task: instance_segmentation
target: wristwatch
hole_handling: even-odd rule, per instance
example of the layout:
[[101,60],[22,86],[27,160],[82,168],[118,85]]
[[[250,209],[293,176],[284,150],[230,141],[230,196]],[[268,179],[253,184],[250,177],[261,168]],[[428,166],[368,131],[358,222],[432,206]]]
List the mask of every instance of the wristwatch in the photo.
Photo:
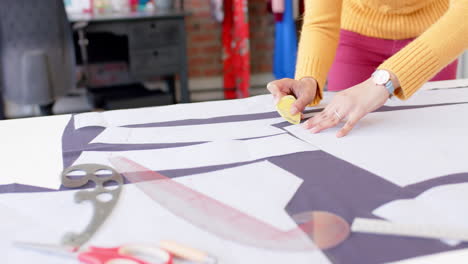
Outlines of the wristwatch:
[[391,76],[389,72],[385,70],[376,70],[372,75],[372,79],[376,85],[382,85],[386,88],[390,95],[391,96],[393,95],[395,88],[393,83],[391,79]]

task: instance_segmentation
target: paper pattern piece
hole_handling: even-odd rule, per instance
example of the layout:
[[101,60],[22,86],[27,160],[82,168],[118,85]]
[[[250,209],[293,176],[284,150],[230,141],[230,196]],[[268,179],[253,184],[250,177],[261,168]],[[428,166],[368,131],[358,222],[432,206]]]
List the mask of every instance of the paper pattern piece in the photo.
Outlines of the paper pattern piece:
[[395,97],[393,97],[384,104],[387,106],[405,106],[428,105],[438,104],[461,103],[468,103],[468,88],[460,88],[458,89],[432,90],[421,90],[417,92],[411,97],[407,100],[401,100]]
[[135,182],[137,187],[158,204],[164,206],[168,211],[205,231],[215,235],[220,238],[245,246],[250,246],[264,249],[284,251],[305,251],[316,250],[317,248],[307,235],[311,230],[316,231],[310,224],[314,222],[314,219],[301,224],[301,227],[297,227],[289,230],[281,230],[244,212],[219,201],[156,172],[153,173],[140,165],[122,157],[118,157],[110,159],[116,170],[122,173],[131,182]]
[[233,122],[209,124],[180,126],[160,127],[131,128],[119,127],[111,127],[107,128],[90,143],[128,144],[172,143],[197,142],[224,140],[242,139],[267,136],[285,133],[284,130],[271,126],[272,124],[284,122],[283,118],[271,118],[251,121]]
[[[468,183],[460,183],[458,184],[453,184],[438,186],[424,192],[414,199],[396,200],[381,206],[372,212],[375,215],[384,218],[396,223],[420,225],[439,226],[446,227],[452,229],[468,230],[468,210],[466,210],[466,201],[468,201]],[[451,245],[456,245],[455,241],[451,240],[446,242]]]
[[336,134],[342,125],[327,130],[317,134],[313,134],[299,125],[289,126],[286,130],[326,152],[371,172],[399,186],[403,186],[450,174],[468,172],[468,163],[466,159],[468,155],[468,104],[441,106],[436,107],[375,113],[370,114],[363,118],[360,122],[348,136],[341,138],[336,138]]
[[202,119],[225,116],[262,113],[275,111],[273,99],[271,95],[262,95],[244,99],[227,101],[218,101],[198,103],[180,104],[158,107],[152,107],[122,110],[108,111],[100,113],[94,112],[75,115],[75,129],[90,126],[111,127],[120,126],[142,124],[160,122],[189,119]]
[[[2,217],[2,225],[0,225],[0,233],[2,234],[0,238],[0,252],[2,263],[14,264],[18,263],[43,263],[60,264],[64,263],[62,258],[55,259],[51,259],[51,261],[36,261],[37,252],[29,251],[20,251],[23,260],[29,259],[30,261],[22,262],[12,256],[12,252],[16,251],[16,249],[12,248],[12,241],[17,240],[24,237],[29,238],[35,238],[37,242],[42,238],[46,240],[48,236],[54,232],[54,228],[33,220],[29,217],[18,212],[15,208],[11,208],[0,204],[0,210],[5,217]],[[72,263],[76,263],[74,260]],[[71,262],[64,262],[69,263]]]
[[[242,99],[225,101],[217,101],[198,103],[180,104],[158,107],[153,107],[133,109],[109,111],[100,113],[95,112],[79,114],[74,116],[74,124],[76,129],[92,126],[107,127],[111,127],[133,125],[180,120],[191,119],[203,119],[226,116],[254,114],[272,112],[276,112],[274,101],[272,96],[268,94]],[[331,99],[334,93],[325,92],[322,102],[314,108],[323,108]]]
[[456,250],[435,254],[408,259],[406,260],[389,263],[387,264],[466,264],[468,257],[468,249],[459,249],[461,250]]
[[0,184],[9,184],[16,183],[54,189],[58,189],[60,185],[60,174],[63,168],[62,159],[62,134],[71,117],[70,115],[61,115],[36,118],[9,120],[0,122],[0,146],[2,150],[0,154],[2,173],[0,177]]
[[[283,230],[288,230],[296,227],[296,225],[284,210],[289,201],[294,195],[300,186],[303,180],[279,167],[267,161],[262,161],[254,163],[217,171],[176,178],[174,180],[211,197],[260,220],[271,224],[277,228]],[[259,190],[266,195],[259,195]],[[232,191],[227,191],[228,188],[232,188]],[[268,203],[272,206],[263,206]]]
[[247,140],[234,140],[218,141],[189,146],[162,149],[129,151],[112,152],[90,151],[83,152],[74,164],[75,165],[86,163],[97,163],[107,165],[112,167],[108,159],[110,156],[123,156],[140,164],[145,167],[156,171],[178,169],[192,168],[252,161],[259,159],[275,156],[284,155],[299,152],[318,150],[307,143],[297,139],[287,134],[276,135],[276,136]]
[[468,87],[468,78],[466,79],[459,79],[451,80],[439,81],[429,82],[423,85],[420,90],[424,90],[441,89],[449,89],[457,87]]
[[[219,263],[227,264],[248,263],[312,263],[326,264],[330,263],[321,251],[299,252],[272,251],[249,247],[221,239],[177,217],[156,203],[132,184],[123,187],[121,198],[112,214],[92,240],[92,245],[108,247],[131,243],[156,243],[163,239],[171,239],[206,251],[218,258]],[[260,162],[225,170],[176,178],[175,180],[187,186],[254,216],[270,224],[282,229],[288,229],[297,226],[284,210],[285,206],[297,190],[302,181],[288,172],[268,162]],[[0,206],[7,204],[32,221],[43,219],[56,228],[45,237],[31,236],[24,234],[16,239],[31,241],[45,241],[52,242],[59,239],[63,233],[84,227],[84,223],[76,224],[83,219],[88,220],[88,214],[81,217],[83,208],[75,203],[73,197],[74,191],[46,193],[12,194],[0,195]],[[11,263],[30,263],[33,259],[35,263],[60,263],[52,261],[57,258],[48,254],[33,253],[33,255],[25,255],[23,250],[13,248],[7,247]],[[72,261],[58,257],[64,263],[77,263]],[[251,173],[253,170],[259,173]]]

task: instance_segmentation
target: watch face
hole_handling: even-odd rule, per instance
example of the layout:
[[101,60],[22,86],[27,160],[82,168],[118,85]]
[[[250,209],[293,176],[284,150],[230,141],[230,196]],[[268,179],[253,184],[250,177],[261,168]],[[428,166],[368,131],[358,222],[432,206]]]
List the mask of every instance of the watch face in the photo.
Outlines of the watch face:
[[380,85],[384,85],[385,84],[389,81],[390,77],[390,76],[389,72],[382,70],[377,70],[373,75],[373,80],[376,84]]

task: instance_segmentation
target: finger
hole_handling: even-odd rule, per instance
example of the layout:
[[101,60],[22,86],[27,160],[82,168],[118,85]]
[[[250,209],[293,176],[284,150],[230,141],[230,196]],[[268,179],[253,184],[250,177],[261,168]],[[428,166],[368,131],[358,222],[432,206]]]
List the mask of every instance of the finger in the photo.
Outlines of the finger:
[[302,95],[297,99],[291,107],[291,114],[294,115],[298,113],[302,113],[307,105],[314,99],[310,97],[312,96],[308,96]]
[[336,135],[339,138],[346,136],[354,127],[357,123],[365,114],[364,112],[363,114],[353,115],[350,116],[348,120],[342,128]]
[[316,91],[316,86],[312,87],[310,82],[297,82],[295,83],[296,87],[292,87],[297,91],[301,91],[297,93],[297,98],[296,102],[292,105],[291,110],[291,114],[295,115],[296,114],[300,112],[303,112],[306,106],[314,99]]
[[316,125],[311,129],[310,130],[311,133],[318,133],[326,129],[336,126],[340,121],[339,119],[333,116],[327,117],[329,118],[324,119]]
[[294,85],[295,80],[286,78],[278,80],[276,80],[271,82],[267,84],[267,88],[269,91],[274,97],[277,102],[280,98],[291,93],[292,86]]
[[284,96],[284,94],[282,93],[277,85],[273,83],[269,83],[267,86],[267,88],[272,95],[274,99],[276,105],[279,102],[280,98]]
[[278,93],[279,92],[279,88],[277,84],[274,83],[277,81],[273,81],[269,83],[268,82],[266,89],[267,87],[267,89],[270,93],[274,95]]
[[305,122],[304,123],[303,127],[306,129],[310,129],[319,123],[323,120],[327,118],[329,115],[327,111],[325,110],[323,110],[323,111],[312,117]]

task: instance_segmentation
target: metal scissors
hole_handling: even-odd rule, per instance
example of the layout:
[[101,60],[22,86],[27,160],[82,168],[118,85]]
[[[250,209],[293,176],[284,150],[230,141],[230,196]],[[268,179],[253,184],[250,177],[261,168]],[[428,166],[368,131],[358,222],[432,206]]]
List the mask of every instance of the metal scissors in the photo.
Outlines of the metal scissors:
[[86,250],[82,251],[76,251],[73,247],[57,245],[51,245],[38,243],[22,242],[15,242],[15,245],[22,248],[31,249],[68,257],[77,258],[81,263],[92,264],[173,264],[173,256],[167,251],[155,246],[134,244],[136,245],[126,245],[112,248],[90,247]]

